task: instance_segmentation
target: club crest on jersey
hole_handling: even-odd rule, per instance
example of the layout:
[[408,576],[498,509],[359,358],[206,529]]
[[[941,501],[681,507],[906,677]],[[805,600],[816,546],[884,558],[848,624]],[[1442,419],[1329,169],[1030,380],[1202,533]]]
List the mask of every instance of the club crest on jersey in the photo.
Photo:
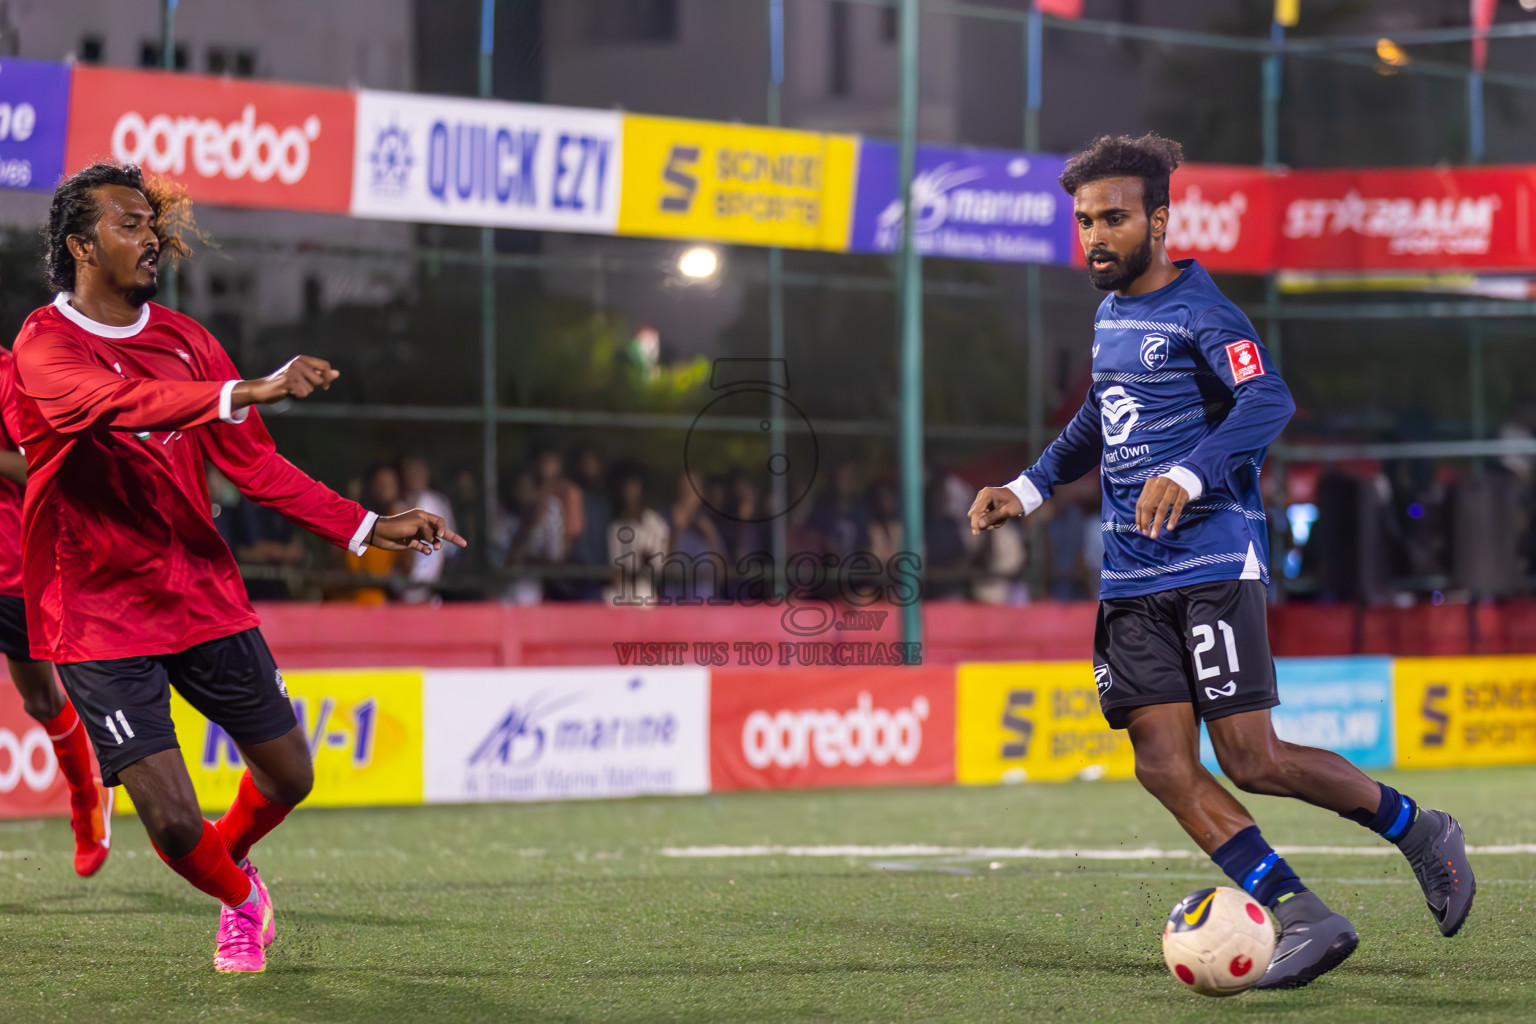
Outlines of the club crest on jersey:
[[1094,665],[1094,673],[1097,690],[1101,694],[1105,693],[1112,685],[1112,678],[1109,666],[1105,664]]
[[1140,347],[1140,357],[1143,364],[1148,370],[1157,371],[1167,362],[1169,353],[1169,341],[1167,337],[1161,334],[1149,334],[1144,337]]
[[1118,445],[1125,441],[1138,421],[1141,404],[1122,387],[1116,386],[1105,390],[1100,397],[1102,428],[1105,444]]

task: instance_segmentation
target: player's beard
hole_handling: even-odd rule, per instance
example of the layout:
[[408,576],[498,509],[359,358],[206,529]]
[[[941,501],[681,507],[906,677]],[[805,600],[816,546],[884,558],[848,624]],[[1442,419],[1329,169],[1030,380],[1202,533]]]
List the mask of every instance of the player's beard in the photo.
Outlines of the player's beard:
[[[1142,243],[1123,259],[1106,250],[1096,249],[1088,253],[1090,282],[1097,288],[1106,291],[1118,291],[1129,285],[1145,273],[1149,267],[1152,259],[1150,225],[1147,234]],[[1092,261],[1097,258],[1108,258],[1115,261],[1108,270],[1098,271],[1092,267]]]
[[133,287],[124,295],[127,302],[135,308],[140,307],[154,298],[158,293],[158,277],[147,284]]

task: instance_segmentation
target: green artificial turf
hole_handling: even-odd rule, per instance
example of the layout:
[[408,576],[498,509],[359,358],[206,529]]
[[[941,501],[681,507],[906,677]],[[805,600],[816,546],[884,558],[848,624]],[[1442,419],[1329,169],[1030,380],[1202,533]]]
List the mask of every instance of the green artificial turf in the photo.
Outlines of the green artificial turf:
[[[277,906],[278,938],[263,976],[219,976],[210,964],[218,907],[160,864],[135,819],[118,817],[113,856],[97,879],[79,881],[69,869],[69,834],[63,821],[0,823],[0,1021],[782,1021],[1360,1021],[1536,1021],[1536,855],[1492,854],[1476,858],[1480,893],[1462,936],[1442,940],[1401,857],[1300,854],[1287,858],[1306,881],[1359,927],[1361,948],[1341,969],[1305,990],[1208,1001],[1187,993],[1168,975],[1159,955],[1162,918],[1181,895],[1224,880],[1205,858],[1120,861],[1015,859],[998,855],[670,858],[663,848],[707,844],[831,844],[1193,849],[1174,823],[1132,783],[1088,782],[1051,786],[824,791],[605,802],[298,812],[254,852]],[[1394,773],[1385,778],[1424,803],[1453,810],[1475,845],[1536,843],[1536,768]],[[1274,844],[1375,846],[1375,838],[1333,815],[1290,802],[1255,797],[1248,802]]]

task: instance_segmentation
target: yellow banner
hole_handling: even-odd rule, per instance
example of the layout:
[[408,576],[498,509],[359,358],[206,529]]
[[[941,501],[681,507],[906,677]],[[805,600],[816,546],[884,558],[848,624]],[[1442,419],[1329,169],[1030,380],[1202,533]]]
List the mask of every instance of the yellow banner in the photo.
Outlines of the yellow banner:
[[961,665],[958,671],[957,716],[958,727],[957,776],[960,783],[981,784],[1024,781],[1060,781],[1075,778],[1128,778],[1134,775],[1134,761],[1127,733],[1110,729],[1101,712],[1090,662]]
[[1536,762],[1536,658],[1523,656],[1402,658],[1395,660],[1396,762],[1400,769],[1526,763]]
[[847,251],[857,150],[857,137],[676,119],[626,115],[624,120],[622,188],[617,231],[621,234],[690,238],[761,245]]
[[[421,670],[298,671],[283,674],[289,695],[314,756],[315,786],[306,804],[318,806],[367,806],[422,803],[423,785],[423,682]],[[171,709],[183,755],[203,809],[216,812],[226,809],[233,800],[245,766],[229,734],[206,720],[173,690]],[[132,809],[125,788],[118,788],[123,807]]]

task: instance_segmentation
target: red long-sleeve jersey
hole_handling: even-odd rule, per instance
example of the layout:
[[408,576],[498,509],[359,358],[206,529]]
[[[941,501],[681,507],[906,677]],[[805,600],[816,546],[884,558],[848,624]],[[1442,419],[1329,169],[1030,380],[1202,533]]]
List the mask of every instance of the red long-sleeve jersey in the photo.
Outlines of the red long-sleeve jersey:
[[64,663],[170,653],[259,625],[232,555],[212,523],[203,459],[213,462],[244,494],[336,544],[361,552],[376,516],[309,477],[277,454],[272,438],[253,409],[231,410],[231,395],[240,375],[218,342],[194,320],[168,308],[146,303],[137,323],[119,328],[96,323],[75,310],[63,295],[27,318],[13,347],[17,373],[16,426],[30,466],[23,510],[23,585],[33,657]]
[[[22,519],[23,487],[8,479],[0,478],[0,596],[22,596]],[[15,402],[15,370],[13,357],[8,350],[0,348],[0,450],[15,451],[21,447],[16,438]]]

